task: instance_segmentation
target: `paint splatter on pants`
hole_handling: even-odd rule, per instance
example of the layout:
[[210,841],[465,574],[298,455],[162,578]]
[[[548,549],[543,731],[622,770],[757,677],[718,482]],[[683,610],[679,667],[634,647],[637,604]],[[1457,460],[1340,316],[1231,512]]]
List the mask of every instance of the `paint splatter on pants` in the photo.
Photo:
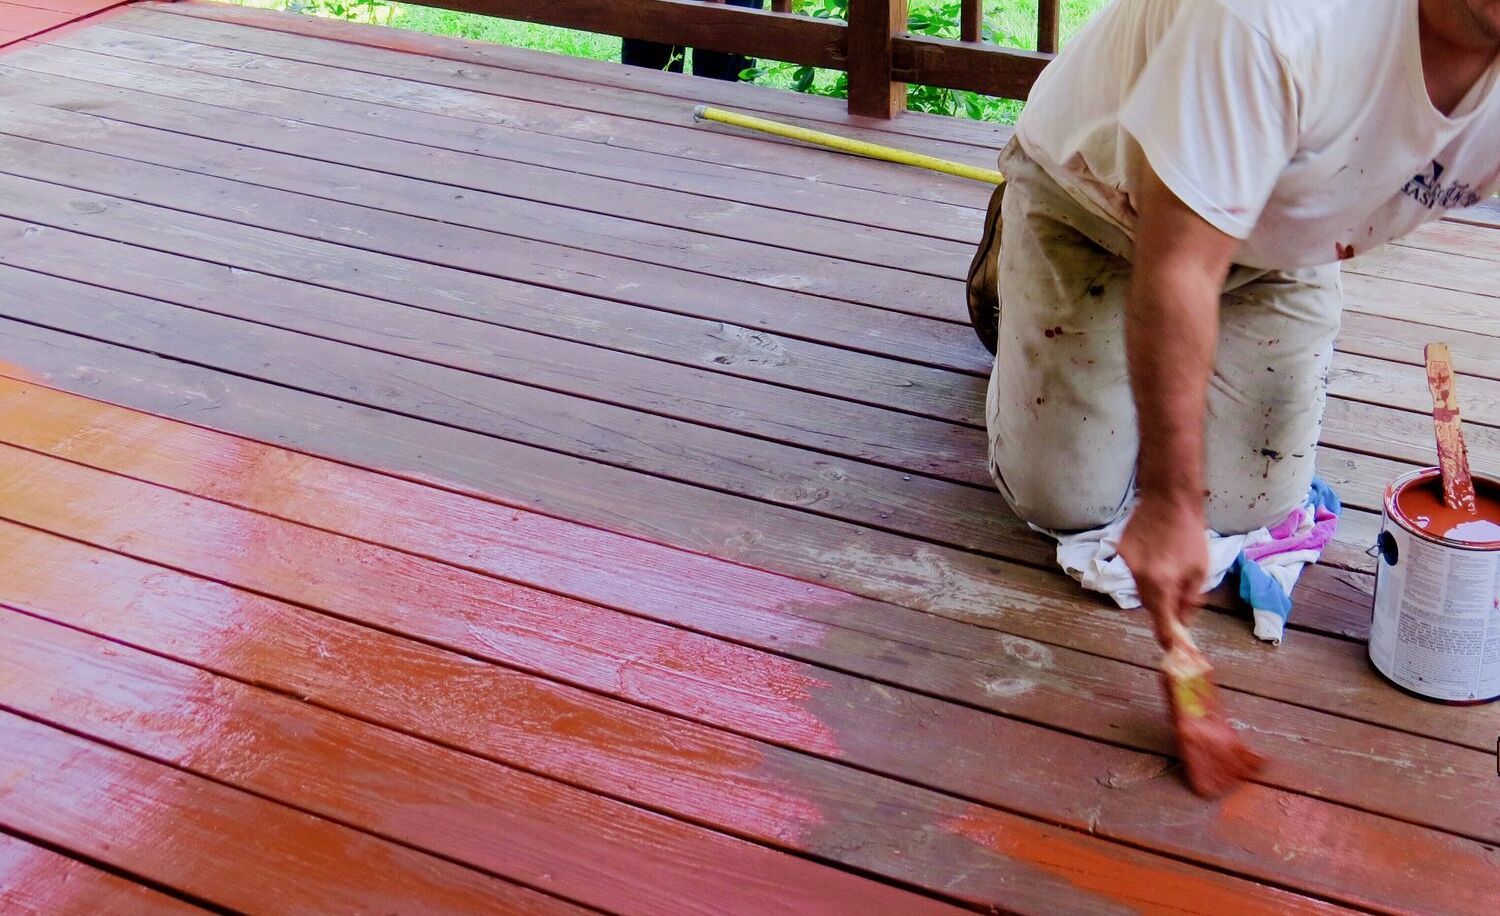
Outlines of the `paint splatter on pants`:
[[[1139,442],[1125,353],[1124,310],[1131,269],[1131,242],[1123,232],[1077,203],[1012,142],[1001,156],[1007,180],[995,230],[999,235],[997,278],[999,309],[998,344],[987,400],[991,471],[1002,493],[1021,518],[1049,530],[1074,531],[1102,527],[1123,511],[1133,491]],[[1296,271],[1268,271],[1237,267],[1230,274],[1222,297],[1216,363],[1209,390],[1205,437],[1208,524],[1221,534],[1243,533],[1278,522],[1307,500],[1342,300],[1338,264]]]

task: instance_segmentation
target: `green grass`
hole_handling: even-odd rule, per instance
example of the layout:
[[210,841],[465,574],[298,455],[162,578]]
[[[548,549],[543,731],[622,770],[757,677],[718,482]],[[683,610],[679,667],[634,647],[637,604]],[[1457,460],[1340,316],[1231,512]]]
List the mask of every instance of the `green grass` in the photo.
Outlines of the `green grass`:
[[[244,5],[302,12],[478,41],[483,41],[603,61],[619,62],[619,38],[385,0],[233,0]],[[914,109],[1012,123],[1021,110],[1021,102],[928,87],[911,87],[908,106]],[[1036,0],[987,0],[985,21],[987,41],[1034,50],[1035,46]],[[758,61],[754,70],[754,82],[774,88],[843,96],[843,74],[770,61]],[[945,37],[957,37],[957,0],[911,0],[912,31]],[[1063,41],[1072,35],[1092,14],[1104,6],[1107,0],[1065,0],[1063,7]],[[848,0],[797,0],[798,12],[839,17]]]

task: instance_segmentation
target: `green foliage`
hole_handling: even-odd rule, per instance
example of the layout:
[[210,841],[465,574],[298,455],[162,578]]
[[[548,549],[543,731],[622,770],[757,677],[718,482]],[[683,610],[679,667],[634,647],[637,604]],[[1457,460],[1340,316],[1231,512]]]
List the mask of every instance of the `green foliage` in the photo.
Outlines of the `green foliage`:
[[[965,91],[929,86],[913,85],[908,87],[907,108],[914,111],[995,121],[1013,121],[1019,110],[1019,103]],[[799,92],[845,98],[848,92],[848,74],[779,62],[763,61],[744,73],[745,77],[758,83],[786,88]],[[961,0],[916,0],[911,5],[908,22],[911,33],[943,38],[959,38],[960,32]],[[986,12],[983,36],[986,41],[1018,47],[1035,44],[1009,31],[1016,21],[1016,15],[1000,15],[1000,7],[1015,7],[1015,3],[991,4]],[[849,0],[801,0],[794,7],[796,12],[821,18],[847,20]],[[1033,0],[1031,13],[1034,21],[1035,12]]]
[[[393,0],[233,0],[242,4],[498,43],[607,61],[619,61],[619,39],[582,32],[446,10]],[[1020,102],[938,87],[909,85],[907,102],[909,110],[1011,123],[1022,109]],[[792,91],[843,98],[848,92],[848,74],[772,61],[757,61],[743,76],[759,84]],[[1031,49],[1035,47],[1036,0],[986,0],[983,36],[990,43]],[[910,0],[909,29],[914,33],[945,38],[958,38],[961,7],[959,0]],[[794,8],[801,14],[830,19],[847,19],[848,0],[798,0]],[[1065,0],[1063,7],[1063,33],[1067,36],[1108,0]]]
[[262,0],[258,2],[249,2],[238,0],[241,4],[356,22],[389,26],[399,11],[397,4],[388,0]]

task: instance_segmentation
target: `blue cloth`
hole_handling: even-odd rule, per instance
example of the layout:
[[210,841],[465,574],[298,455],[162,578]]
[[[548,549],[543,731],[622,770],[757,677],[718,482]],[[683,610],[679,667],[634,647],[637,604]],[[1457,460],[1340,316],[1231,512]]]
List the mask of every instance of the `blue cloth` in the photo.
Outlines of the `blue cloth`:
[[[1292,610],[1291,595],[1262,566],[1242,552],[1232,569],[1239,575],[1239,596],[1255,611],[1259,623],[1262,615],[1273,615],[1277,621],[1265,620],[1267,627],[1275,632],[1277,642]],[[1315,478],[1311,487],[1308,505],[1315,510],[1321,509],[1335,517],[1341,517],[1342,511],[1341,501],[1333,489],[1322,480]],[[1263,629],[1258,625],[1258,633]]]

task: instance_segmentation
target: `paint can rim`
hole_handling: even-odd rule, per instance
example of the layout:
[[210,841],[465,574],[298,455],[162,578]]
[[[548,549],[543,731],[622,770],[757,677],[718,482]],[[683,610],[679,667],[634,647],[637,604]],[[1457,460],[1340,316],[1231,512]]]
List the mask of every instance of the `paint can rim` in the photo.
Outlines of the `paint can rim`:
[[[1385,494],[1384,507],[1387,518],[1399,525],[1405,531],[1425,541],[1448,548],[1480,553],[1485,553],[1500,550],[1500,540],[1481,542],[1463,541],[1440,536],[1418,525],[1400,506],[1398,499],[1401,494],[1414,485],[1441,477],[1441,470],[1438,466],[1406,472],[1389,485]],[[1483,475],[1472,475],[1475,481],[1484,483],[1500,492],[1500,481]]]

